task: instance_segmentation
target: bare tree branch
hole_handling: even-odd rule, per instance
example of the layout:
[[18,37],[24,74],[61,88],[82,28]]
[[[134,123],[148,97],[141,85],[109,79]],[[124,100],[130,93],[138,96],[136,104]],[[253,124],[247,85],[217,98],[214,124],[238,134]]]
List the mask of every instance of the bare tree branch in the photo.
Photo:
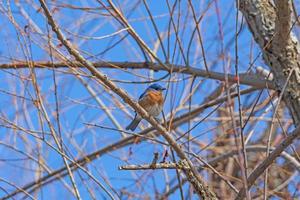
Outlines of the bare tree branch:
[[300,120],[300,58],[299,60],[300,45],[298,40],[292,32],[292,29],[294,24],[291,19],[292,10],[292,1],[290,0],[283,1],[279,0],[275,0],[275,5],[270,0],[240,0],[240,9],[243,13],[247,21],[249,28],[252,33],[255,40],[262,49],[264,59],[272,71],[273,72],[277,90],[281,91],[290,71],[294,70],[285,92],[284,93],[284,99],[290,111],[296,126]]
[[[152,134],[154,135],[158,135],[158,131],[154,132],[156,130],[152,127],[144,130],[137,135],[126,137],[121,140],[111,144],[103,148],[89,154],[79,159],[75,163],[83,166],[91,162],[101,156],[112,151],[116,150],[129,145],[133,143],[138,137],[140,141],[146,140],[144,136]],[[167,122],[167,124],[172,124],[170,128],[175,128],[186,122],[191,118],[198,115],[202,112],[207,108],[214,106],[223,102],[227,100],[227,96],[217,99],[211,100],[195,109]],[[63,167],[43,177],[39,180],[27,184],[22,188],[25,190],[36,187],[36,185],[40,184],[42,185],[48,183],[52,179],[56,177],[62,177],[65,175],[66,167]],[[5,197],[6,199],[11,197],[19,193],[21,191],[16,190]],[[241,92],[241,94],[247,94],[256,90],[256,89],[251,88]],[[71,162],[70,167],[73,170],[77,170],[78,166]],[[233,93],[232,98],[237,96],[237,93]],[[137,136],[141,135],[142,137]]]
[[[112,62],[106,61],[108,62],[96,62],[90,63],[96,68],[105,68],[120,69],[124,70],[129,69],[148,69],[156,71],[165,71],[171,73],[179,73],[191,75],[197,77],[209,78],[222,81],[225,81],[227,75],[228,77],[228,81],[232,83],[236,83],[239,78],[240,85],[241,84],[252,86],[260,89],[262,88],[275,89],[275,86],[273,82],[255,74],[243,73],[239,74],[238,78],[236,75],[230,74],[226,74],[218,72],[209,71],[189,66],[178,65],[172,64],[164,64],[169,67],[167,69],[161,65],[156,63],[142,62]],[[68,67],[68,64],[64,63],[35,62],[34,63],[34,68],[63,68]],[[7,64],[0,64],[0,69],[17,69],[28,68],[28,64],[20,62],[15,63]],[[74,66],[79,66],[83,67],[81,63],[74,61]]]
[[88,61],[82,57],[79,53],[72,45],[68,40],[66,40],[62,33],[55,22],[51,14],[44,1],[40,0],[41,5],[44,11],[49,23],[53,30],[56,34],[58,38],[67,49],[71,55],[72,55],[82,64],[98,79],[113,91],[117,94],[127,103],[134,108],[137,112],[139,114],[158,130],[161,134],[168,142],[182,160],[185,161],[188,168],[187,170],[184,170],[185,174],[199,195],[204,199],[216,199],[216,197],[209,187],[206,186],[206,185],[194,167],[191,161],[187,158],[185,154],[177,143],[164,127],[162,126],[141,107],[138,103],[133,101],[127,94],[126,92],[119,88],[113,83],[108,79],[108,77],[102,74]]
[[[299,130],[299,87],[300,45],[295,34],[300,31],[298,15],[299,5],[290,0],[182,1],[163,1],[157,2],[144,0],[126,1],[79,1],[5,1],[0,4],[1,29],[0,54],[1,95],[0,128],[2,132],[0,146],[1,151],[0,162],[2,169],[0,180],[0,199],[40,198],[51,188],[50,198],[90,198],[94,200],[100,197],[115,199],[165,199],[169,198],[194,199],[196,195],[210,199],[232,199],[237,198],[258,199],[278,198],[283,199],[293,199],[299,197],[298,176],[300,171],[298,138],[293,131]],[[128,95],[137,96],[151,83],[163,84],[167,88],[164,93],[165,101],[161,117],[154,120]],[[133,110],[145,118],[134,132],[122,130],[132,117]],[[118,165],[132,171],[118,171]]]
[[[263,160],[263,162],[258,165],[255,169],[249,176],[247,180],[248,184],[248,190],[253,185],[255,181],[260,175],[264,173],[264,172],[275,160],[283,151],[297,139],[300,137],[300,126],[298,126],[295,130],[286,137],[270,154],[267,158]],[[245,196],[245,192],[244,188],[240,190],[236,198],[236,200],[240,200],[244,198]]]

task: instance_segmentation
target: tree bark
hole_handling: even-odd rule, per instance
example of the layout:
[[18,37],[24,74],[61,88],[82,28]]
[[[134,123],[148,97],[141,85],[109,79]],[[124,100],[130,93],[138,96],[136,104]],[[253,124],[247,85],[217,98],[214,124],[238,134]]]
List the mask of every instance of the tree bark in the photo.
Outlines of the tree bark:
[[[292,16],[293,9],[291,0],[274,0],[274,2],[269,0],[241,0],[239,7],[244,16],[256,42],[261,47],[264,61],[270,68],[274,75],[275,84],[278,91],[283,92],[283,98],[289,110],[294,121],[295,126],[299,123],[300,119],[300,67],[299,55],[300,49],[299,42],[295,36],[291,31],[293,27]],[[289,80],[288,80],[289,74],[290,76]]]

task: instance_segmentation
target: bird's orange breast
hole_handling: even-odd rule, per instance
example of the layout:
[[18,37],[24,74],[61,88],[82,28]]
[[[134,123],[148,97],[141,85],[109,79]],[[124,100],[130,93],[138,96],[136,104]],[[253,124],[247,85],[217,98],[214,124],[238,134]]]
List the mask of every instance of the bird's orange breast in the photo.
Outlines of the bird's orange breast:
[[159,92],[151,91],[148,93],[149,99],[151,102],[151,103],[156,104],[154,103],[161,104],[163,103],[163,97],[162,92]]
[[145,96],[139,101],[139,103],[142,107],[146,108],[150,106],[154,106],[155,104],[162,105],[164,100],[162,93],[163,92],[155,91],[150,91],[148,92],[147,92]]

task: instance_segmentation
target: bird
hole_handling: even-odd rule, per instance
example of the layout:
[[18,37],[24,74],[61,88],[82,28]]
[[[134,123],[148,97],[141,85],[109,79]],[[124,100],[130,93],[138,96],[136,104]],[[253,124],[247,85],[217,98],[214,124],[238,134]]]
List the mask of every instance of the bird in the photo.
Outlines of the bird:
[[[156,84],[151,84],[140,96],[138,101],[139,105],[143,107],[149,114],[150,115],[157,119],[157,118],[162,111],[164,102],[163,91],[167,89],[165,88],[160,85],[155,83]],[[131,122],[126,128],[126,130],[129,130],[134,131],[142,119],[142,118],[139,114],[135,113],[135,117],[134,118]]]

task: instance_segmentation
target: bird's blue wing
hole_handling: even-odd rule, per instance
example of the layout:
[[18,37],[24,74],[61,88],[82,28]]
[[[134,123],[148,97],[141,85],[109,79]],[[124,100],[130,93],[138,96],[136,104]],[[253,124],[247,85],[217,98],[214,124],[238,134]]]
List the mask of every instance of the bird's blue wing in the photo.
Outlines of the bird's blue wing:
[[145,96],[148,90],[147,88],[140,96],[139,99],[140,100]]

